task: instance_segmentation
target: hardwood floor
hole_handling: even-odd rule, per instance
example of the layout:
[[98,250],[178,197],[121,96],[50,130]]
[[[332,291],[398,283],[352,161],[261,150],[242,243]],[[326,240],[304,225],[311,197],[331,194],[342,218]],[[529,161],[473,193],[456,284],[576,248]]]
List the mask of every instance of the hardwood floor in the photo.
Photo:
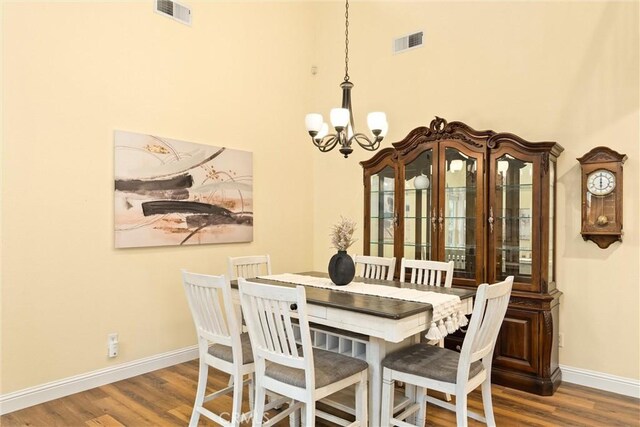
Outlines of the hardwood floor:
[[[197,383],[197,361],[192,361],[76,394],[2,416],[0,422],[1,427],[29,426],[42,427],[59,426],[63,427],[86,426],[90,427],[151,426],[186,426],[190,416]],[[542,397],[499,386],[493,386],[494,411],[498,426],[640,426],[640,400],[569,384],[562,384],[554,396]],[[428,426],[455,426],[455,414],[431,405],[428,409]],[[228,376],[214,371],[210,375],[209,385],[214,390],[226,386]],[[206,405],[220,412],[231,409],[231,398],[222,397]],[[479,391],[470,395],[469,404],[470,410],[482,413],[482,405]],[[200,426],[214,426],[215,424],[201,418]],[[470,420],[469,426],[479,426],[483,424]],[[286,419],[277,425],[288,426]],[[330,425],[319,421],[318,426]],[[248,405],[245,398],[245,411]]]

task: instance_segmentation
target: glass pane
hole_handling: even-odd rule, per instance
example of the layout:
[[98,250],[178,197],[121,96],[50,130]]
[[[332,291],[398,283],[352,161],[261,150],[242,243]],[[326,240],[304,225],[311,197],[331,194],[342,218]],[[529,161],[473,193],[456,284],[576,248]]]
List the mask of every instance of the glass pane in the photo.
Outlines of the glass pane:
[[395,181],[394,169],[391,167],[386,167],[379,173],[371,176],[370,186],[371,190],[370,223],[370,254],[376,256],[382,256],[389,257],[393,256],[394,225]]
[[548,257],[549,255],[548,264],[548,279],[550,283],[555,281],[554,272],[555,249],[554,245],[555,241],[555,217],[554,219],[555,211],[555,170],[556,164],[552,160],[550,163],[550,183],[549,206],[549,250]]
[[433,150],[427,150],[422,153],[412,162],[405,166],[405,183],[404,230],[404,257],[411,259],[431,259],[432,230],[430,220],[433,203],[432,192]]
[[444,239],[445,261],[454,261],[454,271],[456,277],[468,278],[473,279],[476,275],[476,236],[477,160],[467,156],[454,148],[446,147],[445,152],[445,192],[444,211],[440,210],[439,215],[444,217]]
[[598,196],[588,192],[586,194],[586,220],[588,224],[601,227],[604,227],[615,223],[616,216],[615,205],[615,194],[613,193],[603,196]]
[[496,175],[496,197],[494,209],[494,228],[496,247],[496,267],[497,279],[503,279],[512,274],[517,282],[531,283],[532,247],[531,243],[533,195],[532,186],[533,164],[519,160],[509,155],[505,155],[496,160],[493,169]]

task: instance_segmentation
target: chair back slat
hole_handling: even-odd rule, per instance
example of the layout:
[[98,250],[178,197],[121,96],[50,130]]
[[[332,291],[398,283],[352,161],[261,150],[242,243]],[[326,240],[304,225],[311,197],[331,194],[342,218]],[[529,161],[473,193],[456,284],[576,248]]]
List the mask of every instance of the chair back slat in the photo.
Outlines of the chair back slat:
[[[288,344],[290,351],[290,355],[297,357],[301,356],[298,351],[298,347],[295,340],[295,336],[291,319],[291,317],[284,317],[283,321],[286,334],[285,334]],[[279,301],[281,312],[285,312],[288,308],[286,302]]]
[[444,262],[425,260],[414,260],[402,258],[400,274],[400,281],[405,282],[407,270],[411,271],[409,282],[415,284],[435,286],[451,287],[453,277],[454,261]]
[[[481,359],[490,364],[497,337],[506,312],[513,283],[513,276],[509,276],[505,281],[491,285],[483,284],[478,287],[471,320],[461,351],[460,363],[464,362],[469,365],[474,362]],[[468,365],[463,372],[469,373]]]
[[[308,322],[306,315],[306,296],[304,287],[291,288],[253,283],[242,278],[238,279],[241,296],[241,304],[250,336],[256,360],[256,373],[260,367],[264,368],[264,361],[269,361],[298,369],[312,369],[312,350]],[[294,332],[292,317],[292,304],[296,304],[302,344],[302,352],[299,351]]]
[[228,273],[230,280],[234,280],[239,277],[248,278],[254,278],[261,275],[272,275],[271,269],[270,256],[268,255],[259,255],[256,256],[228,257]]
[[183,284],[188,303],[196,329],[199,340],[231,346],[235,357],[237,352],[241,362],[242,352],[235,350],[240,348],[240,332],[233,308],[229,283],[224,276],[214,276],[192,273],[182,270]]
[[389,258],[372,256],[354,255],[354,262],[356,266],[358,277],[385,280],[393,280],[396,260],[395,258]]

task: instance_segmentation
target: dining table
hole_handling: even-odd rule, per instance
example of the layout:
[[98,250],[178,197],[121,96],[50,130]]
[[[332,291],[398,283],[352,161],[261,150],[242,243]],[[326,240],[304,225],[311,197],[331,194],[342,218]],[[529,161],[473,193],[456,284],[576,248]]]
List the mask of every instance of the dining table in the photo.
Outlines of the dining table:
[[[335,333],[339,336],[350,337],[363,344],[364,351],[357,355],[369,363],[369,426],[380,426],[382,379],[382,361],[388,353],[418,342],[421,336],[428,330],[432,320],[432,306],[428,303],[411,301],[389,297],[349,292],[349,285],[341,286],[336,285],[335,289],[311,286],[305,286],[309,324],[326,330],[327,334]],[[355,277],[352,282],[412,289],[456,296],[460,298],[462,314],[471,314],[473,305],[473,298],[476,292],[474,288],[449,288],[408,283],[404,282]],[[258,277],[246,280],[253,282],[279,286],[296,287],[296,283],[290,283],[265,277]],[[328,274],[314,270],[294,274],[319,278],[329,278]],[[239,296],[237,282],[231,281],[234,303],[239,305]]]

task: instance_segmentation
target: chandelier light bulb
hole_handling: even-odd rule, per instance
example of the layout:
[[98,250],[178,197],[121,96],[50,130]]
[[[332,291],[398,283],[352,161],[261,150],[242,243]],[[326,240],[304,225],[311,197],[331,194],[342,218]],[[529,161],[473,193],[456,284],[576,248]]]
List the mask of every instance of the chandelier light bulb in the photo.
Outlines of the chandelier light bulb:
[[328,124],[325,122],[323,122],[320,128],[320,129],[315,137],[316,140],[320,140],[325,137],[328,133]]
[[330,120],[334,128],[345,128],[349,122],[350,117],[349,110],[345,108],[333,108],[330,112]]
[[305,125],[308,132],[320,132],[323,122],[323,118],[321,114],[317,113],[311,113],[306,115],[305,120]]
[[367,117],[367,123],[371,131],[375,134],[375,131],[382,131],[383,127],[386,122],[386,114],[383,112],[370,112]]

